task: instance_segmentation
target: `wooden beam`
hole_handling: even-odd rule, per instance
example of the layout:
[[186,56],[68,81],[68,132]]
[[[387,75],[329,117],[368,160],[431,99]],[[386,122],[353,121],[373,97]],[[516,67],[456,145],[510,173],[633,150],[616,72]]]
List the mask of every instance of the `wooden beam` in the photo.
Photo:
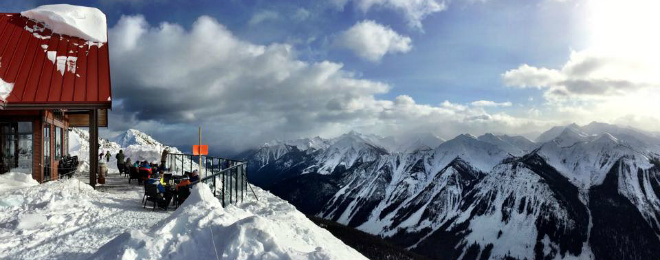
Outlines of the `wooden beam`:
[[[89,122],[90,118],[89,118],[88,114],[74,113],[68,113],[69,123],[69,127],[90,127]],[[97,127],[108,127],[108,109],[99,109],[98,112]]]
[[90,185],[95,188],[96,184],[96,178],[98,171],[99,156],[98,151],[98,123],[97,125],[98,119],[98,110],[94,109],[90,111],[88,121],[92,123],[89,126],[89,144],[90,176]]

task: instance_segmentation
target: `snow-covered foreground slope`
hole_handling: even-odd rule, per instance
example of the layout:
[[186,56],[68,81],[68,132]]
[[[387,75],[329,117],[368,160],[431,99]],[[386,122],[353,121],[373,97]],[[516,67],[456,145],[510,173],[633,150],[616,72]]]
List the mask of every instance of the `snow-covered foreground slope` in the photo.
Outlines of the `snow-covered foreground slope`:
[[260,200],[223,208],[207,186],[203,184],[195,186],[191,195],[178,211],[157,224],[149,231],[133,231],[122,234],[99,249],[90,259],[161,259],[165,256],[171,259],[367,259],[334,237],[327,231],[317,226],[289,204],[270,194],[259,189],[255,190]]
[[[93,190],[90,186],[75,179],[49,182],[39,185],[35,183],[26,174],[14,173],[23,175],[23,184],[13,183],[14,189],[7,191],[0,191],[0,248],[0,259],[85,259],[98,250],[100,246],[126,231],[147,229],[170,214],[142,209],[141,203],[142,191],[139,186],[114,192],[100,192]],[[9,185],[3,177],[0,181],[0,186]]]

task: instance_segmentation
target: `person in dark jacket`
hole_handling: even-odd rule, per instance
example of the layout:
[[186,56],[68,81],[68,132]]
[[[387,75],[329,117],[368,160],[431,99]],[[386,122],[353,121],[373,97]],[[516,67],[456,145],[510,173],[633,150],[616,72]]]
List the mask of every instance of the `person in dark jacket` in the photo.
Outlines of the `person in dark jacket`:
[[133,166],[133,164],[131,158],[129,157],[130,158],[126,158],[125,165],[126,170],[128,171],[131,166]]
[[200,179],[198,174],[198,170],[195,170],[191,173],[190,178],[190,182],[194,183],[195,182],[199,181]]
[[123,150],[120,150],[118,154],[115,156],[117,160],[117,167],[120,173],[121,174],[125,173],[127,169],[125,166],[125,162],[124,159],[125,157],[123,153]]
[[109,162],[111,155],[110,151],[109,151],[105,154],[106,162]]
[[159,175],[156,174],[154,178],[151,178],[147,180],[147,185],[156,185],[158,190],[158,205],[160,208],[167,209],[167,207],[170,203],[172,198],[172,194],[166,191],[165,187],[162,184],[162,180]]

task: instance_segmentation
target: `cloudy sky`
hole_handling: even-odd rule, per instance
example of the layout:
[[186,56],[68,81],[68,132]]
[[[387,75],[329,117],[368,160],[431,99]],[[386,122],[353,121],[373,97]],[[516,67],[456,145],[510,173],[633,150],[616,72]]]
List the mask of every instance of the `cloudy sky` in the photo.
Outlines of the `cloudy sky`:
[[[554,125],[598,121],[628,125],[651,131],[660,131],[660,50],[660,37],[657,33],[659,2],[640,0],[323,0],[316,1],[224,0],[101,0],[97,1],[71,1],[76,4],[97,7],[107,14],[114,104],[109,128],[101,133],[108,136],[130,128],[140,129],[167,143],[184,147],[196,140],[196,127],[201,124],[213,151],[240,150],[272,140],[315,136],[332,137],[351,130],[382,135],[430,132],[447,139],[462,133],[482,134],[486,132],[526,135],[530,137]],[[0,7],[4,12],[18,12],[53,1],[2,0]]]

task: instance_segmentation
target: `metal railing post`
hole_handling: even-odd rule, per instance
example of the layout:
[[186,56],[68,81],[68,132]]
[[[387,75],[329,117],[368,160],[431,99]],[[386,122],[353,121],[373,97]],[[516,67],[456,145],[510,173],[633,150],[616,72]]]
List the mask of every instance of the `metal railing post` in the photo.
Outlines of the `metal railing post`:
[[225,174],[226,173],[222,172],[222,196],[221,194],[222,198],[222,204],[224,208],[226,206],[225,201],[225,191],[226,193],[225,187],[225,183],[224,178]]
[[243,165],[241,165],[239,169],[239,175],[241,179],[240,188],[241,186],[241,202],[245,201],[244,200],[244,186],[243,182],[245,181],[243,177]]

